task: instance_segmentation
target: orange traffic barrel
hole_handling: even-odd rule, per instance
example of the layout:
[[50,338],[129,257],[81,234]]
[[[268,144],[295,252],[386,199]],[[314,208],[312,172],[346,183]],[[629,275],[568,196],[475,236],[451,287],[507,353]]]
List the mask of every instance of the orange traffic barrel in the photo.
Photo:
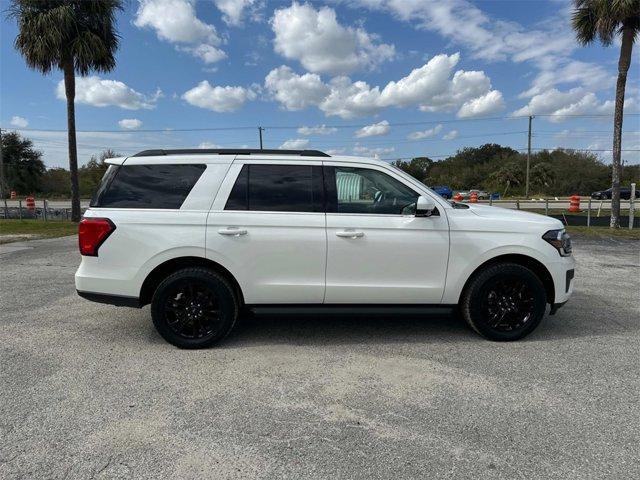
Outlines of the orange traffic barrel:
[[453,196],[453,200],[457,201],[461,201],[463,200],[463,196],[458,192],[459,193],[455,193],[457,194]]
[[572,195],[570,198],[570,205],[568,211],[571,212],[580,212],[580,196],[578,195]]
[[34,211],[35,209],[35,200],[33,196],[28,196],[30,197],[26,197],[26,206],[28,210]]
[[473,203],[477,203],[478,201],[478,196],[477,192],[471,192],[470,197],[470,202]]

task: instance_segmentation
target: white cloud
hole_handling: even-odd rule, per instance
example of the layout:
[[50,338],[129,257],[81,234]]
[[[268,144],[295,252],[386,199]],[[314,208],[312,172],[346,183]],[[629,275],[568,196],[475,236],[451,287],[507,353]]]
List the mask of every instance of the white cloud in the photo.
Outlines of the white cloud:
[[324,150],[324,152],[331,156],[336,155],[340,155],[344,153],[346,149],[342,148],[335,148],[337,149],[332,149]]
[[493,90],[482,96],[469,100],[463,104],[457,114],[458,118],[468,118],[481,116],[496,112],[504,108],[504,103],[501,91]]
[[[269,72],[265,81],[266,87],[287,110],[296,110],[315,105],[328,116],[339,116],[343,118],[350,118],[363,115],[372,115],[387,107],[399,107],[416,106],[425,111],[446,111],[458,108],[466,102],[486,95],[491,92],[491,82],[484,72],[459,70],[452,73],[460,57],[457,53],[452,55],[441,54],[434,57],[421,67],[415,69],[406,76],[396,81],[390,81],[382,88],[378,86],[371,87],[364,81],[353,82],[350,78],[342,76],[333,78],[327,85],[315,74],[298,75],[288,67],[282,66]],[[501,97],[500,91],[489,98]]]
[[413,132],[408,135],[407,138],[412,140],[416,140],[433,137],[441,131],[443,127],[440,123],[434,127],[426,130]]
[[557,19],[539,24],[537,28],[526,28],[515,22],[493,19],[467,0],[427,1],[413,0],[409,1],[391,0],[360,0],[360,4],[367,8],[382,10],[390,12],[402,21],[413,23],[418,28],[433,31],[450,40],[469,49],[474,57],[486,60],[503,60],[510,59],[516,62],[544,59],[551,55],[567,55],[574,49],[576,43],[565,15],[559,15]]
[[441,138],[444,140],[452,140],[458,137],[458,131],[456,130],[452,130],[446,134]]
[[210,142],[204,141],[206,142],[201,142],[198,146],[199,149],[216,149],[221,148],[221,146],[217,144]]
[[[76,103],[85,104],[97,107],[116,106],[128,110],[147,109],[151,109],[155,108],[158,99],[162,97],[162,92],[158,89],[154,95],[145,95],[132,89],[122,82],[114,80],[108,80],[95,76],[89,76],[87,77],[76,77],[76,94],[75,99]],[[64,83],[62,79],[58,84],[56,90],[57,97],[62,100],[66,99]]]
[[243,19],[245,8],[252,6],[255,2],[255,0],[214,0],[216,7],[223,13],[222,20],[229,25],[237,26],[241,24]]
[[245,102],[253,100],[258,96],[252,88],[246,88],[238,86],[212,86],[209,82],[205,80],[183,94],[181,97],[191,105],[219,112],[231,112],[239,109]]
[[142,126],[142,122],[138,119],[123,119],[118,122],[119,126],[124,129],[130,130],[134,130],[139,128]]
[[[546,115],[552,115],[544,118],[552,122],[563,122],[568,116],[583,115],[591,115],[612,114],[614,110],[614,102],[610,100],[601,102],[594,93],[586,91],[580,87],[576,87],[567,91],[563,91],[553,88],[532,97],[527,105],[513,112],[511,116]],[[634,97],[625,99],[625,109],[635,111],[636,106]]]
[[337,132],[337,128],[332,127],[328,127],[323,124],[322,125],[311,127],[303,126],[297,129],[298,134],[307,136],[314,135],[329,135]]
[[388,121],[384,120],[383,121],[370,125],[365,126],[355,132],[355,138],[360,138],[374,136],[387,135],[390,131],[390,126]]
[[365,68],[372,68],[395,57],[395,46],[377,42],[377,37],[368,33],[362,28],[345,27],[338,23],[335,11],[329,7],[321,7],[318,11],[310,4],[301,5],[295,2],[289,7],[275,10],[271,23],[275,36],[274,45],[275,51],[286,58],[299,61],[306,70],[318,73],[345,74]]
[[204,63],[209,64],[215,63],[227,57],[226,53],[222,50],[212,45],[206,44],[201,44],[194,47],[184,47],[180,46],[176,47],[179,51],[183,51],[189,53],[194,56],[202,60]]
[[194,4],[194,0],[141,0],[133,24],[140,28],[152,28],[159,39],[181,45],[175,46],[178,50],[187,52],[207,63],[213,63],[227,57],[221,49],[217,48],[222,42],[214,26],[203,22],[197,18]]
[[26,118],[18,116],[13,116],[11,119],[10,124],[15,127],[20,128],[26,128],[29,124],[28,120]]
[[364,156],[373,157],[379,159],[381,155],[389,154],[395,151],[395,147],[381,147],[371,148],[360,144],[356,144],[352,149],[354,154]]
[[298,150],[307,149],[310,143],[309,139],[304,139],[299,138],[295,139],[289,139],[285,141],[282,145],[280,145],[279,149],[285,149]]
[[528,98],[542,93],[559,84],[576,84],[592,90],[597,90],[612,87],[615,83],[615,76],[608,72],[601,65],[574,60],[562,59],[551,59],[543,64],[541,70],[532,81],[530,87],[519,95],[519,98]]
[[265,87],[285,109],[293,111],[303,109],[309,106],[318,105],[329,92],[329,87],[323,83],[320,77],[316,74],[311,74],[297,75],[288,66],[281,66],[271,71],[265,78]]

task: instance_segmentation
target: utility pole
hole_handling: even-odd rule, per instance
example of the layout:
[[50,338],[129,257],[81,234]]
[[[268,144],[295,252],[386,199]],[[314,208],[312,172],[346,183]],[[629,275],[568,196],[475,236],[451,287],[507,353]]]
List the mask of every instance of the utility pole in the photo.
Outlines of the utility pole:
[[264,128],[260,126],[258,128],[259,134],[260,150],[264,149],[263,148],[263,142],[262,133],[264,130]]
[[526,170],[525,193],[525,197],[528,198],[529,196],[530,174],[530,167],[531,149],[532,127],[532,119],[535,117],[531,115],[528,118],[528,146],[527,153]]
[[4,163],[2,147],[2,130],[0,127],[0,198],[5,199],[5,178]]

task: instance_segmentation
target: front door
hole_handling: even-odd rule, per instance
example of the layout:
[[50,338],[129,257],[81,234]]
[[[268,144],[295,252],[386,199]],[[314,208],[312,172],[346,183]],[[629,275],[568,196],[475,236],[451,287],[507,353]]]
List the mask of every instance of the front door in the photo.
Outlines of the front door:
[[330,166],[325,165],[324,173],[327,202],[327,265],[325,303],[378,303],[439,304],[443,296],[449,251],[449,231],[445,213],[441,211],[430,217],[415,217],[415,204],[419,193],[387,169],[371,165],[355,167],[347,164]]

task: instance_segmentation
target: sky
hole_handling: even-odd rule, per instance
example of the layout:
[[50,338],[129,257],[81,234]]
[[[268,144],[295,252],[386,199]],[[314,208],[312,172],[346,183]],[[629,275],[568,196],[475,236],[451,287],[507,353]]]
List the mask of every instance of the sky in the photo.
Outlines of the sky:
[[[611,130],[619,45],[579,47],[570,26],[571,6],[569,1],[361,0],[292,2],[277,0],[130,0],[118,17],[120,40],[115,70],[76,79],[76,121],[80,165],[107,148],[124,155],[155,148],[258,148],[258,126],[264,126],[264,148],[320,149],[331,154],[372,156],[388,160],[425,156],[438,160],[465,148],[494,142],[521,150],[527,147],[528,116],[532,114],[533,150],[559,147],[591,150],[607,162],[611,162]],[[16,130],[34,141],[48,167],[67,166],[66,107],[60,70],[45,76],[28,68],[12,44],[18,31],[14,20],[3,15],[0,24],[0,125],[3,130]],[[628,164],[640,162],[640,58],[636,44],[627,83],[622,159]],[[9,0],[0,0],[4,12]]]

